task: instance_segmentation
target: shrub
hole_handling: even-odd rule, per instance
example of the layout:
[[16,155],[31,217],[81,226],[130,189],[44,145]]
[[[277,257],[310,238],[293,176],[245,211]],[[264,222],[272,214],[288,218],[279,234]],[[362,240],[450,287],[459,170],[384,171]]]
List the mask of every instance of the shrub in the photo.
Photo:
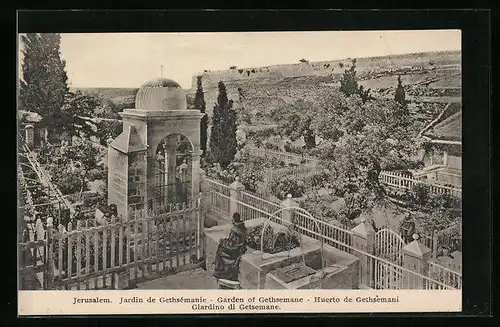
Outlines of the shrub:
[[278,135],[276,130],[275,129],[271,127],[272,128],[266,128],[258,130],[249,130],[245,133],[247,133],[247,138],[252,140],[255,142],[258,140],[263,141],[273,136],[274,136]]
[[90,193],[92,194],[87,194],[83,199],[83,204],[85,208],[93,208],[97,206],[98,205],[106,205],[107,203],[107,196],[106,198],[103,194],[97,193]]
[[302,155],[305,151],[303,147],[294,145],[295,144],[287,143],[284,146],[285,153],[286,152]]
[[425,205],[429,199],[429,190],[428,186],[421,184],[415,184],[411,189],[411,197],[415,204],[420,205]]
[[204,220],[204,227],[206,228],[210,228],[218,225],[218,223],[216,219],[210,216],[206,216]]
[[102,167],[98,167],[100,168],[92,169],[88,172],[88,179],[89,181],[100,180],[105,180],[107,179],[108,171]]
[[280,199],[284,199],[289,193],[294,197],[300,197],[304,194],[305,190],[305,186],[303,182],[292,177],[287,176],[283,176],[275,180],[271,185],[271,191],[274,195]]
[[256,193],[258,188],[257,184],[261,177],[252,170],[246,169],[242,171],[242,172],[239,176],[239,180],[245,187],[245,189],[251,192]]

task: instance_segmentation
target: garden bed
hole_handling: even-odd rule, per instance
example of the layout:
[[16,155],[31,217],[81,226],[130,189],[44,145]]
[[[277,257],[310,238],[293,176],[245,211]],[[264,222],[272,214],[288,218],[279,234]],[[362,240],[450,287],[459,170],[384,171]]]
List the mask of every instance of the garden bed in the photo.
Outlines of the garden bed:
[[[247,289],[261,289],[268,288],[266,276],[272,271],[295,264],[304,264],[314,270],[321,269],[321,246],[320,242],[312,238],[303,235],[298,241],[303,244],[289,250],[273,253],[260,252],[260,244],[256,250],[249,246],[246,253],[243,255],[240,266],[240,280],[242,288]],[[342,276],[342,280],[348,280],[342,284],[349,286],[344,288],[353,288],[358,278],[358,259],[350,254],[336,249],[328,245],[324,245],[325,263],[326,267],[334,265],[344,266],[348,269],[341,269],[346,273]],[[209,273],[213,273],[213,265],[217,248],[221,239],[228,237],[232,226],[230,223],[226,225],[218,226],[205,230],[206,254],[206,266]],[[257,230],[257,226],[262,226],[266,220],[265,218],[258,218],[244,222],[248,230]],[[287,229],[281,225],[269,222],[269,225],[278,236],[281,232],[286,233]],[[296,284],[291,284],[292,288]]]

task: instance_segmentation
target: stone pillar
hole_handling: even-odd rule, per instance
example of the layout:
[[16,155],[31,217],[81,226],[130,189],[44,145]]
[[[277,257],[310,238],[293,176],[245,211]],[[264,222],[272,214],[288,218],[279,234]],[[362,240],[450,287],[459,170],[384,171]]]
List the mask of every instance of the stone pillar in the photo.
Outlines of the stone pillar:
[[170,201],[174,198],[176,190],[176,159],[177,139],[174,137],[168,137],[166,141],[165,151],[166,163],[165,167],[166,173],[166,186],[163,195]]
[[33,148],[34,144],[34,126],[30,124],[29,124],[25,126],[25,132],[26,144],[29,146],[27,147]]
[[446,166],[448,165],[448,155],[447,151],[443,151],[443,165]]
[[195,150],[190,153],[190,169],[191,167],[190,175],[191,183],[189,192],[188,197],[191,201],[195,201],[199,198],[200,188],[201,173],[200,162],[200,158],[203,150]]
[[[234,213],[238,212],[238,204],[239,194],[240,192],[245,190],[245,186],[240,182],[238,177],[236,177],[236,181],[229,185],[230,189],[230,194],[229,215],[229,219],[231,220]],[[243,219],[244,221],[244,217],[240,217]]]
[[199,182],[199,186],[200,208],[200,214],[204,217],[209,208],[209,204],[210,188],[207,182],[206,181],[206,174],[204,170],[200,168],[199,178],[200,176]]
[[354,251],[354,255],[360,258],[359,283],[365,286],[370,287],[374,286],[373,276],[374,278],[374,271],[373,267],[374,261],[365,253],[373,254],[374,248],[375,231],[370,223],[364,218],[362,218],[361,223],[352,229],[353,235],[353,242],[352,246],[359,251]]
[[417,275],[418,274],[428,276],[429,266],[429,262],[431,258],[431,250],[427,247],[418,241],[418,234],[413,235],[414,240],[403,248],[403,254],[404,268],[417,273],[415,274],[405,271],[403,273],[403,289],[426,289],[426,280],[421,276]]
[[[178,168],[178,175],[181,185],[181,194],[184,195],[180,198],[182,202],[190,203],[192,199],[191,198],[191,185],[187,185],[191,183],[191,179],[189,175],[188,177],[188,171],[190,176],[191,169],[190,165],[188,166],[186,157],[185,157],[182,163]],[[178,188],[175,189],[178,191]]]
[[288,223],[292,223],[294,222],[293,215],[293,209],[285,209],[286,208],[294,208],[299,207],[298,203],[297,203],[292,199],[292,195],[288,194],[286,199],[280,203],[280,208],[284,209],[281,215],[283,221],[290,222]]

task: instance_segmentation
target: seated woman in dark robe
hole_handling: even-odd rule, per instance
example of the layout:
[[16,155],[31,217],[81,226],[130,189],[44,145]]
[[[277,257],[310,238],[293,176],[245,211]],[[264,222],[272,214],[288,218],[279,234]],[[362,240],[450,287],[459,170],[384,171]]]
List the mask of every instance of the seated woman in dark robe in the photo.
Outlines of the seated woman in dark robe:
[[246,243],[246,226],[240,219],[240,215],[236,212],[233,216],[233,224],[228,238],[221,239],[217,250],[214,262],[215,265],[214,270],[214,277],[218,279],[224,279],[234,281],[238,281],[239,267],[242,255],[245,253],[247,248]]

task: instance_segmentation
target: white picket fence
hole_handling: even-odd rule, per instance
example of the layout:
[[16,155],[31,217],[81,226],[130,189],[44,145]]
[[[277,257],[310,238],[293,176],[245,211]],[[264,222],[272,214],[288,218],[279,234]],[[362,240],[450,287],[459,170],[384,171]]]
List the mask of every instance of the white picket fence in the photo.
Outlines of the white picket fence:
[[423,180],[419,180],[404,176],[402,173],[398,172],[382,171],[379,176],[380,182],[386,185],[394,187],[401,189],[410,189],[416,185],[423,185],[428,188],[430,193],[435,194],[446,194],[460,198],[461,198],[462,194],[462,190],[458,188],[449,187],[437,184],[430,183]]
[[[402,172],[381,171],[379,178],[380,182],[386,185],[402,189],[410,189],[416,185],[424,185],[429,188],[430,193],[435,194],[448,194],[459,198],[462,196],[462,192],[460,188],[455,188],[437,184],[431,183],[405,176]],[[319,163],[318,159],[307,156],[302,156],[294,154],[253,147],[246,147],[250,155],[265,158],[272,158],[290,164],[303,165],[312,169]],[[271,178],[275,178],[272,175],[278,176],[280,170],[275,170],[278,172],[272,173],[273,172],[266,173],[266,177],[269,174]],[[307,172],[300,171],[300,169],[295,168],[296,176],[302,175]]]
[[[293,211],[295,226],[303,234],[321,241],[340,250],[358,256],[360,260],[360,284],[377,289],[460,289],[462,285],[462,278],[461,274],[433,262],[429,263],[428,276],[408,269],[370,253],[365,252],[353,246],[353,232],[334,225],[330,223],[296,211]],[[281,224],[286,224],[281,214],[275,214],[280,208],[280,204],[244,191],[239,193],[237,201],[237,209],[243,221],[264,217],[268,217],[274,222]],[[210,186],[210,204],[213,210],[226,217],[230,214],[231,193],[229,186],[217,181],[204,179]]]

